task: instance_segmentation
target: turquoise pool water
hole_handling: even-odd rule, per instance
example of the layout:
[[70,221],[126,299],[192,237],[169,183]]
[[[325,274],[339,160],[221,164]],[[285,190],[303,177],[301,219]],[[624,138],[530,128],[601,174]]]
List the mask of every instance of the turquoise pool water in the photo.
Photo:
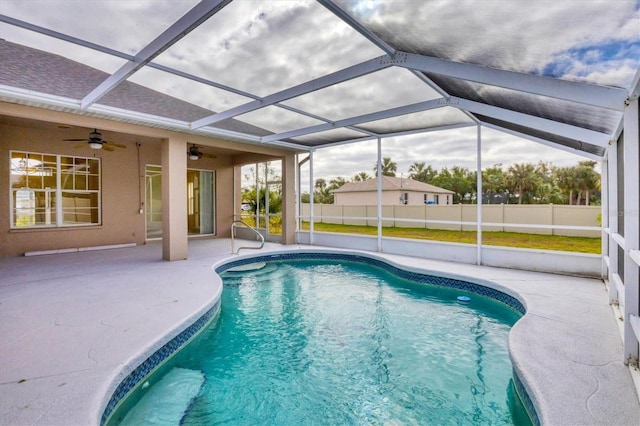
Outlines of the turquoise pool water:
[[[407,281],[378,268],[357,263],[306,260],[268,263],[264,268],[251,272],[225,272],[221,314],[216,322],[170,360],[135,393],[138,403],[125,413],[119,409],[114,418],[124,418],[124,424],[256,425],[395,424],[528,424],[529,420],[513,389],[512,370],[507,351],[508,331],[521,315],[500,302],[471,293]],[[463,305],[456,300],[461,294],[472,299]]]

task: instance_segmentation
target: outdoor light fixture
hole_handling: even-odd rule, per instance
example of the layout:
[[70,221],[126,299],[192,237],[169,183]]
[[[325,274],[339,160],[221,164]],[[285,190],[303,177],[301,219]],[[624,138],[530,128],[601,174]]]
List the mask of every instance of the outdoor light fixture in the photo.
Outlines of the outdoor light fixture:
[[71,139],[63,139],[63,141],[74,142],[87,142],[89,147],[94,150],[99,150],[103,149],[107,151],[112,151],[116,148],[126,148],[126,146],[122,144],[117,143],[108,141],[102,139],[102,134],[96,129],[95,129],[89,133],[89,138]]
[[95,130],[91,132],[89,136],[89,148],[97,150],[102,149],[103,142],[101,133],[96,130],[98,129],[93,129]]
[[191,148],[190,146],[188,153],[189,159],[195,161],[199,159],[203,154],[200,152],[195,144],[193,144]]

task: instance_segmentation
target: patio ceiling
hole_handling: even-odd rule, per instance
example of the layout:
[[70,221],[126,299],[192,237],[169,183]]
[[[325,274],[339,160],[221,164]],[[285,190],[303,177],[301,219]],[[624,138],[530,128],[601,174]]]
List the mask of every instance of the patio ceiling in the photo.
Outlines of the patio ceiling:
[[[70,97],[70,108],[76,112],[109,111],[109,93],[128,80],[209,110],[202,117],[187,121],[182,117],[166,117],[180,130],[212,134],[255,143],[273,144],[303,150],[357,141],[451,128],[482,125],[592,158],[603,158],[608,145],[622,129],[624,103],[637,83],[640,40],[637,2],[620,0],[615,14],[598,13],[612,8],[604,2],[482,2],[482,7],[493,11],[480,11],[478,2],[419,2],[331,0],[258,2],[235,0],[156,2],[151,14],[135,9],[145,2],[3,2],[0,16],[3,38],[45,50],[56,49],[75,60],[107,72],[108,76],[86,93]],[[551,19],[557,34],[540,41],[533,29]],[[0,88],[4,100],[28,88],[3,84]],[[34,6],[47,9],[62,8],[57,13],[37,14]],[[567,68],[570,61],[581,63],[579,72]],[[39,104],[46,107],[51,94],[43,93]],[[603,62],[618,72],[602,74]],[[249,124],[238,131],[228,132],[238,122]],[[92,17],[89,22],[79,22],[78,16]],[[589,55],[601,55],[598,61],[587,59]],[[575,24],[588,18],[589,25]],[[130,15],[140,19],[122,19]]]

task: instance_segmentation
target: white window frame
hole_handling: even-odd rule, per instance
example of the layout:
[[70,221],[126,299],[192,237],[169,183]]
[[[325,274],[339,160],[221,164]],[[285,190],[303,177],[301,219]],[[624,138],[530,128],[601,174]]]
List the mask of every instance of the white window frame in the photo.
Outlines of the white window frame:
[[[68,228],[102,226],[102,166],[100,158],[66,155],[59,155],[55,154],[38,152],[17,150],[11,150],[9,153],[9,206],[10,230],[31,230],[55,228]],[[56,188],[13,188],[11,180],[13,169],[11,162],[15,153],[27,156],[44,156],[55,157],[56,183]],[[36,224],[25,226],[17,226],[15,216],[14,194],[19,191],[34,191],[45,192],[48,199],[50,195],[55,201],[55,219],[52,223]],[[62,171],[63,167],[62,160],[64,157],[72,160],[73,165],[77,159],[87,161],[98,161],[97,171],[98,185],[98,190],[88,189],[68,189],[62,188]],[[64,219],[63,200],[63,193],[80,194],[97,194],[97,214],[98,218],[97,222],[85,223],[65,223]],[[87,171],[87,180],[89,176]],[[71,176],[75,176],[74,172]]]

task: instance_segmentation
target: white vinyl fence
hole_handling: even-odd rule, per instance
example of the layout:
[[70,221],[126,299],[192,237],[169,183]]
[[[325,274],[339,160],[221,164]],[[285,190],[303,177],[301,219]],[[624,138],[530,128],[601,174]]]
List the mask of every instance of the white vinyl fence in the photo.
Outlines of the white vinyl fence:
[[[483,231],[497,231],[552,235],[579,236],[598,238],[602,235],[599,220],[601,206],[580,206],[547,204],[543,205],[482,205],[482,215]],[[467,204],[457,204],[455,205],[443,205],[408,206],[402,205],[382,207],[383,227],[398,227],[476,231],[477,205]],[[348,206],[325,204],[314,204],[314,223],[377,226],[377,206]],[[302,221],[309,221],[310,215],[309,203],[302,203]]]

